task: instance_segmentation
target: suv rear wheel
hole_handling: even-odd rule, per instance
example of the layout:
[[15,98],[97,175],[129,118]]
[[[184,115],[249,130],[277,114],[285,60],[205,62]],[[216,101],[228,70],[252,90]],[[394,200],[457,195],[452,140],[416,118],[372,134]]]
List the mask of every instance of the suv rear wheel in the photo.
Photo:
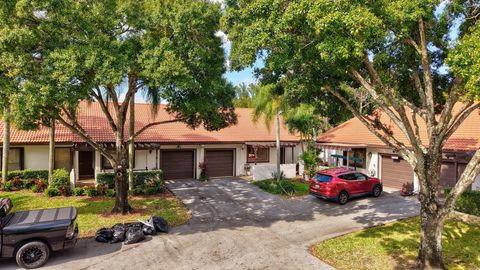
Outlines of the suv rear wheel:
[[339,193],[337,200],[339,204],[343,205],[347,203],[349,198],[349,196],[347,192],[345,191],[343,191]]
[[49,247],[44,243],[40,241],[32,241],[24,244],[17,250],[16,255],[16,261],[19,266],[26,269],[32,269],[40,267],[46,263],[49,257],[50,251]]
[[374,197],[379,197],[381,195],[382,191],[382,189],[380,185],[375,185],[372,191],[373,198]]

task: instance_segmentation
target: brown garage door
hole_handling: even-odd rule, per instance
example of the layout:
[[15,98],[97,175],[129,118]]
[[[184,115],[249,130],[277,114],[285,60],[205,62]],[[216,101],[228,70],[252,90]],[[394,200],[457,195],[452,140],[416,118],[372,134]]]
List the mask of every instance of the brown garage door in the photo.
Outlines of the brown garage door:
[[194,178],[194,150],[177,150],[173,151],[163,150],[161,152],[161,162],[160,166],[163,171],[165,179],[189,179]]
[[206,150],[205,155],[206,172],[207,176],[211,177],[230,176],[234,175],[234,149],[229,149],[227,150],[223,149],[221,150]]
[[414,178],[413,170],[411,167],[406,161],[399,157],[394,156],[394,158],[390,155],[382,155],[381,179],[384,186],[388,187],[401,189],[403,184],[407,182],[412,182],[413,184]]
[[443,164],[442,162],[441,168],[440,185],[443,187],[452,187],[455,185],[456,181],[456,168],[455,163],[444,162]]

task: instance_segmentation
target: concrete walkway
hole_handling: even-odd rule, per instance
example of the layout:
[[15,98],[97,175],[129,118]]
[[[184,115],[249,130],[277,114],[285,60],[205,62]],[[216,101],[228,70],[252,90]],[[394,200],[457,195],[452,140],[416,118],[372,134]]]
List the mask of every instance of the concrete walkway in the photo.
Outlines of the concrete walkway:
[[[395,193],[384,193],[380,198],[362,198],[354,200],[343,206],[330,202],[323,201],[310,196],[293,199],[287,199],[266,193],[243,180],[238,179],[221,179],[203,183],[196,181],[179,181],[171,182],[167,185],[185,204],[192,212],[193,217],[187,224],[174,228],[170,234],[153,237],[142,243],[126,246],[95,243],[93,240],[82,241],[75,249],[58,253],[52,257],[45,269],[225,269],[333,269],[311,255],[308,251],[311,245],[319,241],[357,230],[366,227],[380,224],[418,214],[418,203],[415,197],[404,198]],[[0,263],[10,269],[15,267],[12,261]]]

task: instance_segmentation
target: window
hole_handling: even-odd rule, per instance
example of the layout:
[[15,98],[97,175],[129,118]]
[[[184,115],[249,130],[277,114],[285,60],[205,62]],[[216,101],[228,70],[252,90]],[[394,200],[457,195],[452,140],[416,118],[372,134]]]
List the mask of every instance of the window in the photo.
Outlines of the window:
[[254,147],[249,145],[248,147],[247,145],[247,162],[250,163],[264,163],[269,162],[269,148],[260,147],[254,148]]
[[101,157],[101,169],[104,170],[109,170],[113,169],[112,165],[111,164],[108,160],[109,159],[105,158],[102,154]]
[[[113,168],[111,164],[108,160],[108,159],[101,155],[101,169],[104,170],[112,170]],[[115,150],[107,150],[110,154],[115,155]],[[135,154],[134,156],[134,169],[135,167]],[[135,152],[138,151],[137,149]]]
[[357,173],[355,174],[356,176],[356,180],[367,180],[368,178],[367,176],[361,173]]
[[[353,160],[349,160],[349,167],[366,168],[366,149],[364,148],[360,148],[362,149],[353,149],[350,151],[343,151],[343,156],[347,156],[352,157],[358,158],[362,160],[362,162],[357,162]],[[345,159],[343,159],[343,165],[346,166],[347,166],[347,160]]]
[[355,174],[351,173],[347,174],[341,175],[338,177],[343,180],[348,180],[348,181],[352,180],[356,180],[356,178]]
[[326,183],[331,181],[333,177],[329,175],[321,174],[317,174],[312,178],[316,181],[320,182],[324,182]]
[[71,170],[71,152],[70,148],[56,148],[55,151],[55,163],[54,165],[55,169],[61,169],[61,168],[66,170],[69,171]]
[[[23,168],[23,148],[10,148],[9,153],[9,158],[8,162],[9,170],[22,170]],[[2,164],[3,160],[1,148],[0,150],[0,165]]]

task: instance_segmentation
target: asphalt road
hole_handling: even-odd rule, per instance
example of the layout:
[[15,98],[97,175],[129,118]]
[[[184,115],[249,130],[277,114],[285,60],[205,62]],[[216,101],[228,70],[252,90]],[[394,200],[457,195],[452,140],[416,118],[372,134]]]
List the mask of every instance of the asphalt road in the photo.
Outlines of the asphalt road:
[[[379,198],[364,198],[356,199],[343,206],[306,196],[294,199],[287,199],[266,193],[243,180],[238,179],[220,179],[204,183],[192,180],[171,182],[167,185],[185,204],[192,212],[192,219],[186,224],[172,229],[171,234],[155,236],[137,244],[124,246],[120,244],[101,244],[90,240],[80,241],[75,249],[55,253],[43,269],[219,269],[333,269],[311,255],[307,250],[316,242],[367,227],[389,222],[418,214],[418,203],[415,197],[404,198],[395,193],[385,193]],[[15,261],[0,261],[0,269],[16,269]]]

